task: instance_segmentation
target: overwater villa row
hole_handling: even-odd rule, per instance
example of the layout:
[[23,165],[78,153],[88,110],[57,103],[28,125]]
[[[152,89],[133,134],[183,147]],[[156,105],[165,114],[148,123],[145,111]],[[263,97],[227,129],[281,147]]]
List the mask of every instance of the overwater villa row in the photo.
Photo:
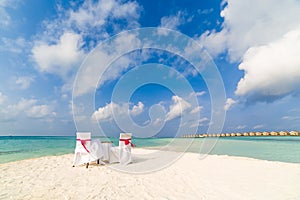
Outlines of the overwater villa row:
[[228,133],[210,134],[186,134],[181,137],[186,138],[195,138],[212,137],[234,137],[251,136],[300,136],[300,132],[298,131],[289,131],[291,132],[286,131],[282,131],[278,132],[273,131],[271,132],[254,132],[236,133]]

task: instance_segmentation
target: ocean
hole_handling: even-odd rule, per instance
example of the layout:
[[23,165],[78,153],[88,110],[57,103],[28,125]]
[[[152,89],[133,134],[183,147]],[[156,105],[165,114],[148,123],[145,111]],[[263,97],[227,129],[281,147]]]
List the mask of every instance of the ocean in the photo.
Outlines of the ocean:
[[[212,150],[208,154],[215,155],[222,155],[237,156],[253,158],[264,160],[276,161],[294,163],[300,163],[300,137],[285,136],[283,137],[277,136],[275,137],[226,137],[218,138],[216,143]],[[45,156],[52,156],[73,153],[75,148],[75,137],[69,136],[0,136],[0,163],[3,163]],[[175,138],[146,138],[148,139],[133,138],[133,142],[137,147],[150,148],[159,148],[168,144]],[[195,138],[192,144],[187,150],[188,152],[201,153],[201,146],[205,143],[211,140],[215,140],[216,139],[204,138]],[[118,138],[99,138],[103,141],[112,141],[114,145],[118,145]],[[191,140],[187,138],[177,138],[174,140]]]

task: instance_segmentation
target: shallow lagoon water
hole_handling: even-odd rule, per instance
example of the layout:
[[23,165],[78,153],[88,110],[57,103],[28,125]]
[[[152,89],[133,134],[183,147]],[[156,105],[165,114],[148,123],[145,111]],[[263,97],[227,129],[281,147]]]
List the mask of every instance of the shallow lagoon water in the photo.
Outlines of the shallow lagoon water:
[[[138,147],[159,149],[169,144],[170,142],[175,140],[177,145],[183,140],[184,144],[187,140],[191,141],[191,145],[187,149],[188,152],[201,153],[202,155],[207,153],[213,155],[223,155],[247,157],[265,160],[286,162],[295,163],[300,163],[300,137],[294,137],[288,136],[282,137],[278,136],[276,137],[241,137],[203,138],[196,138],[192,140],[187,138],[150,138],[144,139],[134,138],[133,143]],[[61,155],[75,152],[74,151],[75,145],[75,137],[71,136],[56,136],[58,137],[50,136],[2,136],[0,139],[0,163],[4,163],[14,161],[45,156]],[[112,141],[114,145],[118,145],[118,138],[109,138],[97,137],[104,141]],[[209,144],[215,144],[209,152],[204,151],[203,146]]]

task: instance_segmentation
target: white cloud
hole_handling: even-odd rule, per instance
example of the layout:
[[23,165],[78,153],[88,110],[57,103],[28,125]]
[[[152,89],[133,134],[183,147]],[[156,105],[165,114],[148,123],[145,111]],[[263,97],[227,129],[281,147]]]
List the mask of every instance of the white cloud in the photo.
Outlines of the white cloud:
[[[165,48],[173,52],[178,52],[177,48],[168,42],[156,44],[153,40],[147,38],[139,37],[138,31],[132,31],[130,32],[124,32],[117,37],[113,40],[102,44],[100,48],[96,48],[89,56],[85,61],[84,67],[81,68],[79,73],[77,79],[74,92],[74,96],[77,97],[88,93],[93,91],[100,86],[106,81],[115,79],[121,76],[120,75],[131,67],[138,65],[144,61],[150,58],[149,54],[144,57],[138,52],[127,54],[125,53],[131,52],[133,49],[152,48],[156,47],[160,49]],[[194,64],[201,65],[200,67],[206,67],[212,62],[205,53],[206,57],[199,56],[199,49],[201,52],[201,48],[198,44],[197,47],[194,47],[192,52],[196,60]],[[189,68],[183,68],[184,74],[191,74],[195,75],[199,72],[193,68],[187,67]],[[180,65],[174,65],[178,63],[172,63],[175,68],[178,67],[180,68]],[[158,55],[153,52],[151,52],[151,55]],[[196,95],[204,94],[200,93]],[[192,53],[190,52],[184,52],[187,53]],[[118,58],[117,60],[114,58]]]
[[100,28],[106,24],[110,19],[126,19],[134,21],[133,19],[139,19],[140,8],[138,4],[134,1],[130,2],[123,2],[116,0],[102,0],[94,2],[89,0],[84,2],[82,6],[78,9],[73,9],[69,10],[69,18],[66,20],[67,24],[74,25],[82,31],[87,31],[91,27],[96,27]]
[[6,101],[7,97],[3,94],[0,92],[0,105],[4,103]]
[[202,118],[191,124],[190,127],[195,127],[204,126],[204,123],[202,122],[206,122],[210,120],[206,117],[205,117],[203,118]]
[[[104,40],[109,37],[108,30],[113,34],[124,30],[139,27],[138,19],[140,15],[141,8],[136,1],[125,2],[120,0],[102,0],[96,1],[88,0],[81,3],[72,3],[70,8],[66,9],[57,3],[58,14],[56,19],[45,20],[42,22],[43,28],[35,37],[32,43],[31,55],[32,59],[36,64],[36,68],[41,72],[54,74],[62,77],[64,82],[61,91],[64,94],[72,91],[76,73],[87,52],[91,50]],[[78,89],[75,94],[81,94],[94,89],[99,85],[94,86],[98,81],[100,75],[92,71],[91,74],[87,74],[78,81],[82,81]],[[99,83],[100,86],[104,81],[113,79],[123,72],[133,60],[123,55],[120,60],[123,62],[117,67],[112,67],[107,71],[107,75]],[[116,52],[108,52],[104,51],[96,55],[100,57],[92,57],[93,62],[92,67],[86,70],[99,70],[95,65],[105,70],[107,63],[107,57],[111,58],[120,57]],[[133,41],[129,38],[124,38],[125,46]],[[122,23],[117,22],[114,20],[122,20]],[[118,46],[124,48],[124,46],[120,45]]]
[[156,126],[162,126],[160,125],[164,124],[164,119],[160,118],[156,118],[153,123],[155,127]]
[[207,93],[204,91],[200,91],[198,92],[194,92],[190,93],[189,97],[190,95],[190,97],[194,96],[199,97],[204,95],[205,94]]
[[207,15],[213,12],[215,10],[212,8],[208,9],[201,9],[197,10],[198,13],[203,15]]
[[[140,15],[141,8],[136,1],[132,1],[126,2],[119,0],[101,0],[95,1],[91,0],[87,0],[82,3],[75,3],[71,4],[71,8],[65,9],[59,4],[57,5],[59,13],[57,19],[46,20],[43,22],[44,30],[40,37],[44,41],[50,42],[57,39],[66,32],[74,32],[80,34],[83,38],[88,37],[90,42],[86,44],[86,47],[94,48],[98,42],[108,37],[107,28],[112,29],[110,28],[117,29],[114,31],[119,32],[118,28],[123,28],[127,29],[132,28],[137,28],[139,25],[137,21]],[[114,20],[124,20],[123,23],[114,23]]]
[[18,118],[21,115],[38,101],[34,100],[36,99],[26,99],[22,98],[18,103],[14,104],[6,105],[1,107],[0,111],[1,115],[1,120],[10,120]]
[[1,51],[5,52],[20,53],[24,53],[22,52],[27,51],[28,47],[32,46],[30,42],[25,40],[24,38],[20,37],[12,39],[6,37],[2,37],[1,40],[0,53]]
[[37,105],[33,106],[26,111],[27,116],[33,118],[41,118],[47,116],[51,116],[49,115],[55,116],[56,114],[57,113],[53,112],[52,108],[50,106],[46,105]]
[[35,99],[26,99],[22,98],[17,104],[13,104],[9,105],[8,106],[7,112],[9,115],[16,116],[18,115],[26,110],[30,109],[31,107],[37,103],[37,100]]
[[299,25],[300,17],[299,12],[300,6],[300,2],[295,0],[288,0],[284,1],[276,0],[267,0],[263,1],[259,0],[248,0],[244,1],[234,0],[225,0],[226,5],[220,14],[224,19],[222,25],[222,29],[219,33],[214,30],[205,33],[199,38],[210,52],[216,55],[227,50],[229,54],[231,61],[239,61],[243,55],[250,47],[268,44],[269,43],[280,38],[286,33]]
[[237,103],[238,102],[232,99],[233,98],[228,98],[226,101],[224,108],[225,111],[228,111],[233,105]]
[[[183,24],[187,21],[189,21],[192,17],[190,19],[186,20],[185,17],[186,14],[184,12],[180,11],[178,11],[176,15],[165,16],[161,18],[161,20],[160,27],[170,29],[177,30],[179,26]],[[159,36],[160,35],[166,35],[170,32],[168,30],[160,29],[158,31]]]
[[0,24],[2,27],[6,27],[9,26],[11,19],[10,15],[8,14],[6,10],[2,7],[0,7],[0,18],[1,16]]
[[119,104],[112,102],[108,104],[107,103],[104,107],[100,107],[91,115],[92,120],[97,121],[95,120],[102,121],[108,121],[113,119],[114,118],[113,113],[118,113],[118,115],[119,117],[123,115],[131,114],[135,116],[140,114],[142,113],[144,108],[144,104],[142,102],[138,102],[138,104],[137,105],[133,105],[132,109],[129,108],[129,104]]
[[296,91],[299,91],[300,77],[300,58],[299,54],[300,50],[300,28],[286,34],[280,39],[266,45],[254,47],[249,49],[243,58],[243,62],[239,65],[239,69],[245,71],[245,75],[239,82],[236,90],[236,94],[242,96],[250,96],[255,99],[277,98]]
[[290,120],[292,118],[289,116],[283,116],[282,119],[285,120]]
[[103,107],[97,108],[99,109],[95,111],[92,115],[92,119],[94,120],[103,121],[112,119],[113,115],[113,110],[114,108],[118,108],[119,106],[119,105],[112,102]]
[[244,96],[249,100],[270,101],[288,94],[300,91],[295,85],[299,85],[300,65],[300,60],[298,54],[300,51],[299,40],[300,23],[299,25],[300,17],[299,13],[300,7],[300,2],[295,0],[288,0],[284,1],[276,0],[267,0],[263,1],[257,0],[248,0],[244,1],[234,0],[224,0],[222,4],[223,8],[220,14],[224,19],[219,32],[215,30],[208,31],[200,36],[200,41],[208,50],[212,54],[215,56],[226,52],[231,62],[240,62],[239,69],[245,71],[245,75],[239,82],[235,93],[240,96]]
[[168,121],[176,118],[182,115],[185,111],[191,107],[191,105],[183,99],[181,97],[177,96],[173,96],[172,99],[172,103],[169,107],[169,112],[167,113],[166,120]]
[[138,102],[138,104],[133,106],[132,110],[131,111],[132,115],[136,116],[137,115],[138,115],[143,112],[144,108],[144,104],[142,102]]
[[[132,57],[128,55],[124,55],[122,53],[133,49],[137,49],[141,48],[141,41],[137,38],[135,34],[124,33],[115,40],[109,44],[105,44],[101,49],[97,48],[89,55],[89,59],[86,60],[84,67],[80,73],[78,77],[76,82],[80,83],[75,86],[74,94],[76,97],[89,92],[93,91],[104,83],[109,80],[113,80],[120,76],[131,64],[136,62],[137,54]],[[113,67],[108,67],[114,60],[121,56],[122,56],[118,61],[113,64]],[[105,77],[103,75],[105,71]]]
[[217,32],[214,30],[210,31],[206,31],[201,35],[199,39],[199,43],[203,45],[208,51],[211,55],[215,57],[219,55],[221,53],[226,51],[226,42],[227,36],[225,31]]
[[24,77],[18,77],[16,81],[16,84],[19,85],[20,90],[21,89],[25,89],[29,88],[30,84],[34,81],[34,78],[32,77],[26,76],[22,76]]
[[57,74],[62,76],[66,76],[69,71],[76,66],[77,67],[82,60],[84,55],[83,51],[81,49],[82,42],[79,34],[68,32],[62,35],[59,40],[56,44],[49,44],[42,41],[36,42],[32,50],[32,55],[34,60],[37,64],[37,68],[42,72],[52,73]]
[[238,125],[236,128],[236,129],[241,130],[246,128],[246,125]]
[[264,125],[260,124],[256,125],[252,128],[255,129],[259,129],[264,127]]
[[53,106],[52,105],[38,104],[38,101],[35,99],[27,99],[23,98],[15,104],[11,104],[6,106],[2,106],[2,108],[0,111],[3,116],[2,120],[7,120],[16,119],[23,115],[24,115],[30,118],[36,118],[51,117],[55,115],[56,114],[53,110]]
[[287,120],[299,120],[300,118],[299,116],[284,116],[280,119]]
[[188,76],[191,75],[195,77],[196,76],[200,74],[206,69],[210,67],[214,68],[216,66],[215,65],[212,59],[209,55],[206,50],[201,43],[197,42],[193,42],[192,40],[188,42],[188,43],[184,49],[183,56],[186,57],[187,57],[193,62],[189,64],[191,64],[194,66],[189,67],[185,67],[183,72],[184,76]]
[[[37,63],[37,69],[42,72],[50,73],[62,76],[64,80],[68,80],[67,78],[74,76],[74,72],[79,66],[86,52],[94,48],[96,45],[109,36],[107,32],[108,27],[115,29],[115,32],[119,32],[123,28],[135,28],[139,26],[138,21],[141,9],[137,2],[133,1],[127,2],[116,0],[102,0],[96,1],[88,0],[80,4],[74,4],[67,10],[58,4],[58,18],[43,21],[43,32],[38,34],[34,42],[34,45],[31,51],[33,60]],[[115,23],[115,20],[125,20],[127,23]]]
[[16,9],[19,4],[20,0],[1,0],[0,3],[0,24],[1,28],[4,28],[9,26],[12,22],[11,17],[9,11],[9,10],[14,9]]
[[[139,18],[140,12],[140,8],[137,2],[131,1],[130,3],[130,1],[123,4],[121,4],[121,1],[117,1],[116,0],[117,4],[113,9],[112,12],[114,17],[117,18],[126,18],[128,17],[136,19]],[[102,2],[106,3],[108,1],[106,0]]]
[[177,28],[185,22],[184,13],[180,11],[175,15],[165,16],[161,18],[161,22],[160,27],[168,28],[170,29],[177,30]]
[[206,117],[200,119],[197,121],[201,124],[203,122],[208,121],[210,120]]
[[[108,1],[108,3],[104,6],[94,5],[91,1],[87,1],[77,10],[70,10],[69,12],[69,16],[68,23],[73,24],[82,30],[86,29],[86,27],[91,26],[104,25],[110,9],[112,8],[112,1]],[[98,12],[95,11],[99,10],[98,11]]]
[[[172,102],[169,106],[168,112],[167,113],[163,102],[154,105],[149,109],[149,113],[151,120],[146,120],[143,125],[149,126],[152,120],[154,127],[161,127],[165,122],[170,121],[179,117],[183,115],[187,115],[181,125],[181,126],[190,127],[203,126],[205,121],[209,121],[206,117],[202,118],[199,118],[198,115],[204,107],[202,106],[193,106],[182,98],[178,96],[172,96]],[[99,108],[92,114],[91,119],[94,121],[109,121],[115,119],[113,115],[114,113],[118,114],[117,118],[121,119],[129,115],[137,116],[143,112],[145,107],[143,103],[139,101],[136,105],[132,105],[132,103],[126,104],[119,104],[112,102],[104,106]],[[124,125],[124,127],[129,124]]]
[[193,114],[198,113],[205,107],[201,106],[196,106],[198,107],[193,108],[190,113]]

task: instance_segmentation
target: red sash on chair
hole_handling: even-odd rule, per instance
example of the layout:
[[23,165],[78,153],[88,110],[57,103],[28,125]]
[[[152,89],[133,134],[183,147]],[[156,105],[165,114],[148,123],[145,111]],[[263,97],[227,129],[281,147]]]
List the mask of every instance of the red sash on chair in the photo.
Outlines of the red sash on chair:
[[89,153],[91,152],[86,148],[86,143],[87,141],[91,141],[91,139],[76,139],[76,141],[80,141],[85,150]]
[[119,141],[124,141],[125,143],[125,145],[131,144],[131,147],[132,147],[136,146],[132,143],[131,143],[131,139],[119,139]]

